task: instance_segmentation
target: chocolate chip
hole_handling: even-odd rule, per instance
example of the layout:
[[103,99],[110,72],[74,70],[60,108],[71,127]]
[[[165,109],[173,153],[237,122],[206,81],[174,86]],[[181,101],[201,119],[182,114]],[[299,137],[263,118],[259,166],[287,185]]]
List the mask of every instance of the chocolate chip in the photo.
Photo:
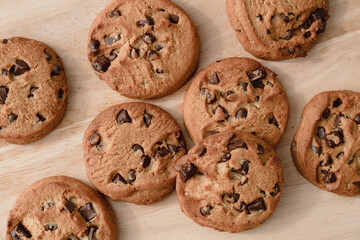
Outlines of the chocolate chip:
[[79,212],[82,216],[87,222],[91,220],[95,217],[96,213],[93,207],[93,204],[89,202],[78,209]]
[[271,117],[273,118],[269,119],[269,124],[271,124],[278,128],[279,128],[279,125],[275,117]]
[[248,111],[244,108],[242,108],[238,110],[235,115],[236,119],[245,118],[247,117],[248,113]]
[[230,95],[235,94],[235,92],[231,90],[228,91],[224,93],[222,93],[219,95],[227,101],[230,101],[229,98]]
[[220,83],[220,80],[218,76],[217,72],[214,72],[212,76],[209,81],[210,84],[216,85]]
[[335,173],[330,173],[331,172],[327,173],[323,178],[323,181],[326,183],[332,183],[336,181],[337,179]]
[[342,104],[342,100],[339,98],[337,98],[333,103],[333,107],[336,108],[340,106]]
[[75,209],[76,207],[74,203],[73,203],[69,200],[65,199],[65,204],[64,204],[66,208],[68,211],[68,212],[72,213]]
[[341,123],[341,119],[342,115],[340,114],[336,116],[334,123],[335,127],[339,127]]
[[144,169],[145,168],[148,167],[150,165],[151,159],[149,156],[145,155],[144,154],[141,158],[140,163]]
[[8,119],[10,124],[17,120],[18,116],[12,113],[8,116]]
[[256,69],[252,71],[247,72],[247,74],[251,82],[252,81],[261,80],[265,78],[266,76],[266,70],[263,68],[260,68]]
[[52,60],[52,56],[45,50],[44,49],[44,54],[47,61],[50,62]]
[[227,148],[229,151],[233,151],[237,149],[242,148],[247,150],[248,149],[247,145],[245,141],[237,140],[238,141],[234,141],[228,144],[227,143]]
[[186,182],[195,175],[197,171],[197,167],[192,163],[186,163],[188,164],[184,164],[181,168],[180,173],[181,180],[184,182]]
[[45,231],[53,231],[57,229],[59,227],[55,224],[54,224],[48,223],[50,224],[45,225]]
[[337,156],[338,159],[340,159],[344,156],[344,152],[340,152]]
[[130,184],[132,184],[136,179],[136,171],[134,170],[130,170],[129,173],[128,181],[126,181]]
[[253,88],[258,89],[258,88],[263,89],[265,88],[265,86],[262,80],[255,80],[257,81],[252,81],[251,83],[253,87]]
[[323,117],[321,118],[326,119],[329,117],[330,113],[330,109],[328,108],[327,108],[323,111],[322,116]]
[[28,98],[34,97],[34,92],[40,88],[31,86],[29,92]]
[[132,147],[133,152],[135,152],[139,151],[143,153],[144,153],[144,150],[142,146],[138,144],[134,144]]
[[101,139],[100,135],[98,133],[94,133],[90,136],[89,141],[90,145],[93,146],[98,145],[100,143]]
[[164,47],[164,46],[160,44],[156,44],[158,45],[155,45],[155,50],[157,51],[161,51]]
[[126,185],[127,184],[128,184],[126,180],[118,173],[113,177],[112,181],[113,183],[118,184],[120,182],[121,182]]
[[8,75],[8,71],[6,69],[2,69],[2,74],[3,76],[7,76]]
[[324,139],[326,135],[325,129],[322,127],[318,127],[317,134],[316,132],[317,136],[321,139]]
[[309,31],[308,31],[304,33],[304,37],[307,38],[309,38],[311,36],[311,32]]
[[[332,131],[331,133],[326,136],[325,142],[328,147],[333,148],[334,148],[339,145],[343,143],[344,143],[344,137],[342,132],[340,128],[339,130]],[[333,140],[337,140],[336,142]]]
[[57,94],[59,99],[61,99],[63,97],[64,91],[61,89],[59,89]]
[[233,204],[238,202],[239,198],[240,198],[240,194],[236,193],[226,193],[225,195],[224,193],[223,199],[229,203],[233,203]]
[[21,240],[21,237],[18,235],[20,235],[27,238],[31,238],[32,236],[28,229],[20,222],[14,227],[10,234],[13,240]]
[[147,127],[149,127],[151,124],[152,120],[154,116],[146,112],[144,112],[143,119],[144,122]]
[[118,56],[114,51],[114,49],[110,54],[108,58],[109,61],[114,61]]
[[93,53],[97,52],[100,46],[100,42],[97,40],[91,39],[89,43],[89,46],[91,50]]
[[140,50],[135,48],[131,47],[128,53],[128,56],[133,59],[135,59],[139,57]]
[[313,22],[317,20],[321,20],[319,19],[325,20],[328,16],[328,15],[327,11],[323,8],[319,8],[315,10],[311,15],[311,19]]
[[268,29],[267,28],[266,33],[270,35],[271,33],[272,32]]
[[292,30],[288,30],[285,34],[284,36],[279,37],[279,39],[286,40],[290,40],[292,38],[293,34]]
[[223,151],[221,154],[220,158],[220,162],[225,162],[231,159],[231,153],[228,151]]
[[262,21],[263,19],[262,14],[261,16],[260,14],[256,16],[256,18],[258,21]]
[[147,25],[153,26],[154,24],[153,18],[149,17],[145,17],[147,18],[143,20],[141,20],[136,23],[137,27],[143,27]]
[[259,152],[256,152],[260,155],[263,155],[265,151],[263,146],[259,144],[257,144],[257,151]]
[[247,92],[248,83],[246,82],[242,82],[237,85],[245,92]]
[[229,115],[226,109],[220,105],[218,105],[215,109],[214,113],[215,112],[216,114],[217,109],[221,109],[221,110],[225,116],[225,119],[228,119],[229,117]]
[[354,120],[356,124],[360,124],[360,113],[356,115],[354,119]]
[[322,166],[328,166],[332,164],[333,162],[330,156],[328,156],[325,160],[321,161],[320,164]]
[[245,175],[247,175],[249,171],[250,165],[250,161],[246,160],[244,160],[244,161],[239,169],[234,169],[233,167],[232,172],[234,172],[239,173],[244,176]]
[[235,206],[234,207],[235,210],[239,212],[243,212],[245,209],[246,205],[244,201],[242,201],[241,203],[240,201],[239,207]]
[[106,58],[106,57],[102,55],[102,56],[97,57],[96,59],[92,64],[93,68],[97,71],[99,72],[103,71],[101,72],[106,72],[110,66],[111,64],[110,60]]
[[281,14],[281,16],[284,22],[287,23],[294,19],[295,18],[295,14],[290,12],[290,13]]
[[175,145],[168,144],[168,148],[172,154],[174,154],[178,151],[178,147],[174,146]]
[[150,44],[156,41],[156,37],[150,33],[144,33],[146,34],[142,35],[142,39],[146,44]]
[[3,44],[7,44],[8,42],[8,40],[7,39],[3,39],[2,42]]
[[320,24],[319,29],[318,27],[317,34],[319,34],[325,32],[327,23],[325,22],[327,21],[322,21]]
[[349,164],[349,165],[353,163],[353,159],[348,159],[347,163]]
[[359,188],[360,188],[360,181],[356,182],[353,182],[353,184]]
[[207,216],[211,214],[211,210],[214,208],[210,205],[206,205],[208,206],[202,207],[200,208],[200,212],[203,216]]
[[117,123],[121,125],[125,123],[131,123],[132,121],[132,120],[129,115],[127,110],[123,109],[122,109],[117,116],[116,121],[117,119]]
[[311,146],[313,147],[311,147],[313,152],[318,155],[320,155],[322,152],[322,147],[318,146],[320,147]]
[[197,154],[201,157],[205,155],[207,151],[207,148],[204,146],[202,146],[197,152]]
[[219,131],[217,130],[210,130],[212,131],[208,131],[206,134],[206,137],[209,136],[219,133]]
[[107,45],[111,45],[116,42],[120,40],[121,38],[121,34],[119,34],[118,37],[111,36],[107,36],[105,37],[105,41]]
[[214,95],[210,93],[209,92],[206,96],[207,102],[209,104],[213,104],[217,99],[216,95]]
[[272,84],[274,83],[272,83],[269,81],[268,80],[266,84],[270,86],[271,87],[275,86]]
[[269,193],[271,194],[269,195],[273,196],[276,196],[280,191],[280,186],[276,183],[274,187],[274,191]]
[[156,73],[161,74],[165,73],[164,72],[162,69],[158,68],[156,69]]
[[162,147],[159,149],[157,149],[154,155],[155,158],[160,157],[164,157],[170,154],[170,152],[166,147]]
[[121,12],[117,9],[115,10],[110,12],[109,15],[112,19],[112,17],[117,17],[121,16]]
[[178,24],[179,20],[179,16],[174,14],[170,14],[169,16],[169,20],[171,23]]
[[147,52],[147,57],[150,59],[154,54],[154,56],[158,56],[158,54],[155,50],[151,50]]
[[265,204],[263,198],[259,198],[252,202],[247,205],[246,204],[247,213],[250,214],[261,211],[265,211],[266,209]]
[[29,66],[25,61],[17,59],[15,62],[15,65],[13,67],[13,71],[12,71],[15,76],[18,76],[24,74],[25,72],[30,70],[30,67]]
[[36,116],[36,123],[42,122],[46,121],[46,117],[45,119],[41,114],[38,113]]
[[51,69],[51,76],[57,76],[61,74],[62,69],[60,65],[56,64],[54,64]]
[[0,89],[0,104],[5,104],[8,94],[9,90],[6,86],[1,86]]

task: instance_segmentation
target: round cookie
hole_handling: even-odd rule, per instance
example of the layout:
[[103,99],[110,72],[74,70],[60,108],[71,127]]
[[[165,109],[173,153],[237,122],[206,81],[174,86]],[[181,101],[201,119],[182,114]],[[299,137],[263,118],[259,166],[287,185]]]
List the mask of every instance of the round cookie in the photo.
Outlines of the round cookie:
[[308,180],[319,188],[341,195],[348,196],[360,194],[360,93],[349,91],[331,91],[320,93],[310,100],[303,111],[300,125],[294,137],[291,147],[292,154],[295,165],[301,174]]
[[49,47],[44,44],[34,40],[18,37],[0,40],[0,138],[10,143],[19,144],[24,144],[36,141],[47,134],[58,125],[64,116],[68,89],[62,63],[58,55]]
[[103,80],[112,88],[127,97],[141,99],[158,98],[166,95],[176,90],[187,81],[195,70],[199,59],[200,45],[198,35],[192,21],[185,11],[170,0],[114,0],[97,16],[90,28],[88,50],[88,57],[98,77]]
[[183,105],[183,114],[184,122],[190,136],[195,143],[207,136],[233,128],[254,134],[267,141],[274,147],[278,144],[286,128],[289,112],[289,107],[286,92],[276,77],[277,75],[254,60],[246,58],[228,58],[210,65],[200,71],[195,77],[186,93]]
[[227,11],[230,22],[236,33],[237,38],[245,49],[256,57],[269,60],[277,60],[301,57],[305,57],[307,53],[314,45],[319,37],[319,34],[324,32],[326,28],[326,22],[329,17],[328,12],[329,7],[328,0],[316,0],[310,1],[288,0],[277,1],[265,0],[226,0]]
[[254,228],[263,223],[275,209],[279,201],[282,191],[284,180],[281,163],[275,151],[268,143],[253,135],[237,131],[231,130],[226,132],[207,137],[193,148],[176,164],[176,168],[179,172],[177,176],[176,187],[178,199],[182,210],[187,216],[200,225],[213,228],[219,231],[236,232]]
[[123,103],[106,109],[93,120],[85,133],[83,143],[84,156],[88,177],[92,184],[101,192],[113,200],[120,200],[140,204],[150,204],[160,200],[166,196],[174,189],[176,173],[174,167],[175,162],[181,157],[186,154],[186,149],[184,139],[181,130],[173,118],[163,110],[153,105],[145,103]]
[[90,187],[83,183],[73,178],[61,176],[47,178],[40,180],[33,184],[20,195],[9,215],[5,240],[45,239],[63,239],[65,240],[92,239],[117,240],[117,230],[115,217],[110,206],[100,194]]

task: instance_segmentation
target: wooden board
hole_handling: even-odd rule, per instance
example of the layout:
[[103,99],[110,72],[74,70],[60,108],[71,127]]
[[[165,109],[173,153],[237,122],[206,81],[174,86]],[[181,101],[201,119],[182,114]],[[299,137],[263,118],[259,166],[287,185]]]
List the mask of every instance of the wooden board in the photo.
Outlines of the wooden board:
[[[330,16],[327,30],[318,43],[306,58],[276,62],[259,61],[278,74],[288,94],[291,107],[291,113],[287,130],[277,149],[284,167],[286,183],[281,201],[277,209],[270,219],[257,229],[236,234],[220,233],[211,229],[200,227],[182,213],[178,205],[175,192],[161,202],[148,206],[142,206],[121,202],[111,202],[117,216],[119,235],[119,239],[145,240],[205,239],[209,240],[222,239],[250,240],[257,239],[360,239],[360,197],[341,197],[318,189],[302,178],[295,168],[290,153],[290,145],[294,133],[299,123],[301,111],[308,100],[321,91],[335,89],[349,89],[360,91],[360,78],[358,73],[360,65],[360,0],[330,0]],[[0,143],[0,240],[5,234],[7,215],[18,195],[33,182],[47,176],[58,175],[65,175],[77,178],[88,183],[83,162],[81,145],[83,134],[91,120],[102,110],[112,105],[131,100],[120,96],[96,77],[87,59],[86,50],[88,30],[92,21],[109,0],[0,0],[0,39],[18,35],[37,39],[53,47],[63,60],[70,89],[68,107],[65,118],[57,129],[41,140],[25,146],[19,146]],[[174,0],[187,11],[197,25],[201,40],[201,51],[200,68],[220,59],[232,56],[252,56],[243,50],[229,24],[226,13],[224,0]],[[173,115],[184,130],[181,112],[181,105],[188,83],[173,94],[157,100],[147,101],[163,108]],[[192,146],[191,142],[187,136],[187,143]]]

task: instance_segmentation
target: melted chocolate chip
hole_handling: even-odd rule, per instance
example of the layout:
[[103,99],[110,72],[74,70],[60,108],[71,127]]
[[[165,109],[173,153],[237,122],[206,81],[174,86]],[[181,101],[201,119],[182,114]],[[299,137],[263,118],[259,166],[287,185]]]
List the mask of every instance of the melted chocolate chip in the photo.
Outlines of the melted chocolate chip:
[[89,46],[92,52],[95,53],[97,52],[100,46],[100,42],[97,40],[91,39],[89,43]]
[[248,113],[248,111],[244,108],[242,108],[238,110],[235,115],[236,119],[245,118],[247,117]]
[[252,71],[248,72],[247,71],[248,78],[249,76],[250,81],[262,80],[262,79],[266,78],[266,70],[263,68],[259,68]]
[[151,122],[154,116],[150,114],[149,114],[146,112],[144,112],[143,120],[146,126],[149,127],[151,124]]
[[49,223],[50,224],[45,225],[45,231],[53,231],[57,229],[58,228],[57,224],[53,224]]
[[259,152],[256,152],[260,155],[263,155],[265,151],[263,146],[259,144],[257,144],[257,151]]
[[47,61],[50,62],[52,60],[52,56],[45,50],[44,49],[44,54]]
[[212,211],[213,207],[209,205],[208,205],[204,207],[202,207],[200,208],[200,212],[203,216],[207,216],[211,214],[211,209]]
[[117,116],[116,120],[118,124],[123,125],[121,124],[128,123],[132,123],[132,120],[129,115],[127,110],[123,109],[122,109]]
[[101,139],[100,135],[98,133],[94,133],[90,136],[89,141],[90,145],[93,146],[98,145],[100,143]]
[[209,81],[210,84],[217,85],[220,83],[220,80],[218,76],[217,72],[214,72],[212,76]]
[[233,151],[237,149],[242,148],[247,150],[248,149],[247,145],[245,141],[238,140],[233,142],[232,142],[228,144],[227,143],[227,148],[229,151]]
[[225,162],[231,159],[231,153],[229,151],[226,151],[222,152],[220,159],[220,162]]
[[25,72],[30,70],[30,67],[29,66],[25,61],[17,59],[15,62],[15,64],[12,69],[14,70],[12,71],[15,76],[18,76],[24,74]]
[[323,111],[322,116],[323,117],[321,118],[326,119],[329,117],[330,113],[330,109],[328,108],[327,108]]
[[207,148],[204,146],[202,146],[197,152],[197,154],[201,157],[205,155],[207,151]]
[[333,107],[336,108],[340,106],[342,104],[342,100],[339,98],[337,98],[333,103]]
[[156,37],[150,33],[144,33],[146,34],[142,35],[142,39],[146,44],[150,44],[156,41]]
[[326,135],[325,129],[322,127],[318,127],[317,134],[316,132],[317,136],[321,139],[324,139]]
[[10,124],[17,120],[18,116],[12,113],[8,116],[8,119]]
[[5,86],[1,86],[0,89],[0,104],[5,104],[6,100],[8,96],[9,89]]
[[265,204],[263,198],[259,198],[252,202],[247,205],[246,204],[247,213],[250,214],[261,211],[265,211],[266,209]]
[[151,159],[149,156],[145,155],[144,154],[141,158],[140,163],[144,169],[145,168],[148,167],[150,165]]
[[178,24],[179,20],[179,16],[174,14],[170,14],[169,16],[169,20],[171,23]]
[[134,170],[130,170],[129,173],[128,181],[126,181],[130,184],[132,184],[136,179],[136,171]]
[[121,182],[126,185],[127,184],[128,184],[126,180],[118,173],[113,177],[112,181],[113,183],[118,184],[120,182]]
[[73,203],[69,200],[65,199],[65,204],[64,204],[66,208],[68,211],[69,212],[71,213],[74,212],[74,211],[76,207],[74,203]]
[[38,113],[36,116],[36,123],[42,122],[46,121],[46,117],[45,119],[41,114]]
[[12,239],[16,240],[20,240],[22,239],[21,236],[28,238],[31,238],[32,236],[28,229],[20,222],[14,227],[10,234],[12,238]]
[[111,18],[116,17],[120,17],[121,16],[121,12],[117,9],[115,10],[110,12],[109,15]]
[[195,175],[197,171],[197,167],[192,163],[186,163],[188,164],[184,164],[181,168],[180,173],[181,180],[184,182],[186,182]]
[[96,58],[96,59],[92,64],[93,67],[96,71],[101,72],[106,72],[110,66],[111,64],[110,60],[108,59],[104,56],[100,56]]
[[326,174],[323,178],[324,183],[332,183],[336,181],[337,179],[335,173],[330,173],[330,172]]

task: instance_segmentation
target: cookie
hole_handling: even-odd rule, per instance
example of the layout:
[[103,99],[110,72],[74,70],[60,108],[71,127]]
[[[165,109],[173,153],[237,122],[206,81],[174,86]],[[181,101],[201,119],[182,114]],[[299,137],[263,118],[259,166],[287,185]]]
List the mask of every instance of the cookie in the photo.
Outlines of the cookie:
[[190,136],[195,143],[207,136],[233,128],[254,134],[265,140],[275,147],[279,142],[286,128],[289,112],[289,108],[287,96],[285,90],[277,79],[277,75],[254,60],[246,58],[228,58],[210,65],[200,71],[195,77],[186,93],[183,105],[183,114],[184,122]]
[[181,130],[173,118],[163,110],[153,105],[139,102],[140,103],[125,103],[110,107],[98,115],[91,123],[84,136],[83,144],[84,156],[88,177],[92,184],[101,192],[113,200],[120,200],[140,204],[150,204],[160,200],[166,196],[174,189],[176,173],[174,169],[175,162],[181,157],[186,154],[186,149],[184,139]]
[[307,53],[315,44],[321,33],[325,31],[326,27],[326,23],[329,17],[328,13],[329,7],[328,0],[316,0],[310,1],[288,0],[279,1],[263,0],[227,0],[226,3],[228,17],[238,39],[244,48],[256,57],[269,60],[277,60],[301,57],[305,57]]
[[63,176],[55,176],[42,179],[33,184],[20,195],[9,215],[5,240],[12,240],[39,239],[59,239],[74,240],[85,239],[90,240],[98,239],[117,240],[117,233],[115,217],[110,206],[100,194],[90,187],[75,179]]
[[235,130],[231,130],[208,137],[193,147],[186,156],[182,157],[175,166],[178,172],[176,184],[177,196],[182,210],[187,216],[200,225],[213,228],[219,231],[236,232],[254,228],[261,224],[270,216],[277,206],[282,192],[284,180],[282,166],[280,161],[274,149],[268,143],[253,135]]
[[200,48],[199,39],[194,24],[186,12],[170,0],[114,0],[97,16],[92,25],[89,34],[88,57],[98,77],[103,80],[112,88],[127,97],[140,99],[157,98],[164,96],[176,90],[187,81],[195,70],[198,62]]
[[58,125],[64,116],[68,89],[62,63],[58,55],[49,47],[44,44],[34,40],[18,37],[0,40],[0,138],[10,143],[19,144],[24,144],[36,141],[46,135]]
[[347,196],[360,194],[360,93],[349,91],[330,91],[320,93],[310,100],[303,111],[300,125],[295,135],[291,146],[291,150],[294,162],[300,173],[309,181],[319,188],[341,195]]

